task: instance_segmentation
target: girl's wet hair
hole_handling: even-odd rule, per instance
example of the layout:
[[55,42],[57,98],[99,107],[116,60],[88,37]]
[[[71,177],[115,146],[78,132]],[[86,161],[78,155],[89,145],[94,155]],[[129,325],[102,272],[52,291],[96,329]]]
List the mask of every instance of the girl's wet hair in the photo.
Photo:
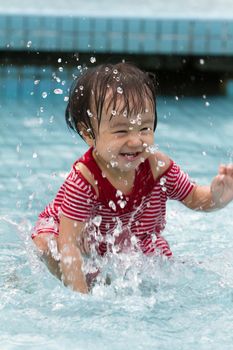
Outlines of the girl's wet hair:
[[[156,84],[154,75],[143,71],[131,64],[127,63],[119,63],[114,65],[110,64],[104,64],[91,68],[85,70],[74,82],[71,88],[69,99],[65,114],[67,125],[78,133],[82,137],[82,131],[86,130],[92,138],[95,138],[95,133],[93,128],[92,117],[96,116],[98,128],[100,126],[103,109],[109,114],[109,120],[114,117],[117,117],[117,113],[122,113],[127,116],[137,115],[145,112],[148,107],[148,102],[155,114],[154,125],[154,131],[157,124],[156,101]],[[122,103],[116,103],[120,101]]]

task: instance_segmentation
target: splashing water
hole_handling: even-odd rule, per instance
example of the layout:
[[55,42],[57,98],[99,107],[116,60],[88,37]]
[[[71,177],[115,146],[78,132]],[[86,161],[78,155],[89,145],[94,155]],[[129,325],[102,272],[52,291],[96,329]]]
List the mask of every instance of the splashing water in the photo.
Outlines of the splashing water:
[[96,62],[96,58],[95,57],[91,57],[90,60],[91,63],[95,63]]
[[119,94],[123,94],[123,89],[121,87],[117,87],[117,91]]
[[158,163],[158,167],[160,167],[160,168],[165,166],[165,162],[160,160],[159,159],[157,165]]
[[63,94],[63,90],[59,88],[55,89],[54,90],[54,94]]
[[[103,258],[87,259],[87,270],[95,273],[99,267],[101,271],[90,295],[80,295],[65,287],[50,274],[38,256],[29,235],[38,214],[52,198],[64,179],[59,175],[68,172],[70,161],[82,155],[86,149],[82,142],[68,137],[60,118],[64,101],[58,103],[55,94],[49,94],[43,105],[43,119],[37,106],[28,103],[26,109],[22,106],[4,105],[1,121],[4,127],[4,153],[0,188],[3,204],[0,219],[0,348],[5,349],[52,350],[69,348],[74,349],[118,350],[128,348],[137,350],[144,349],[187,349],[191,350],[220,349],[232,349],[233,276],[232,249],[232,204],[220,212],[204,214],[193,212],[176,202],[170,201],[168,207],[167,224],[164,236],[169,241],[175,257],[171,260],[146,256],[134,251],[126,253],[113,250]],[[180,99],[178,104],[174,99],[159,100],[158,105],[162,114],[169,117],[162,120],[156,140],[160,148],[169,154],[200,183],[208,183],[216,173],[216,164],[227,163],[232,155],[232,101],[221,97],[213,99],[208,97],[210,106],[206,109],[202,99]],[[116,220],[114,238],[119,239],[120,222]],[[95,218],[95,231],[97,236],[101,218]],[[191,106],[195,113],[192,118],[186,118]],[[137,244],[137,237],[129,235],[132,245]],[[118,193],[114,203],[117,207],[122,194]],[[210,134],[209,113],[213,124]],[[56,100],[53,105],[48,105],[51,98]],[[38,158],[31,157],[34,152],[38,154]],[[9,120],[15,121],[9,128]],[[54,114],[53,124],[49,122]],[[203,149],[207,154],[202,156]]]
[[144,146],[145,145],[145,149],[147,153],[149,153],[153,154],[157,152],[158,150],[158,146],[156,145],[152,145],[146,146],[146,144],[143,145]]
[[112,168],[116,168],[118,166],[118,162],[115,160],[110,160],[110,164]]

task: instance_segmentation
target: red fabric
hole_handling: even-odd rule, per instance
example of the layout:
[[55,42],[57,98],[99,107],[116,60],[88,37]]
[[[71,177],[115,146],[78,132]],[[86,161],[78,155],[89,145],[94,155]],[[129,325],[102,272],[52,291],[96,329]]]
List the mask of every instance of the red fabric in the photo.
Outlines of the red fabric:
[[[167,199],[183,200],[189,194],[193,187],[187,175],[181,171],[179,167],[173,162],[163,175],[158,179],[154,180],[148,159],[137,168],[133,189],[131,193],[125,196],[115,189],[107,178],[103,177],[100,169],[93,157],[91,148],[86,152],[82,158],[75,162],[71,171],[67,178],[59,190],[53,202],[50,203],[40,215],[32,236],[45,232],[52,232],[57,235],[59,231],[59,221],[60,213],[76,221],[89,222],[89,234],[94,234],[97,252],[102,255],[116,246],[118,251],[128,250],[132,246],[146,254],[163,254],[169,257],[172,253],[167,242],[161,235],[166,223],[166,203]],[[99,197],[97,197],[93,188],[83,176],[80,171],[76,169],[76,165],[79,161],[85,164],[92,174],[97,182],[99,193]],[[97,226],[96,221],[101,220]]]

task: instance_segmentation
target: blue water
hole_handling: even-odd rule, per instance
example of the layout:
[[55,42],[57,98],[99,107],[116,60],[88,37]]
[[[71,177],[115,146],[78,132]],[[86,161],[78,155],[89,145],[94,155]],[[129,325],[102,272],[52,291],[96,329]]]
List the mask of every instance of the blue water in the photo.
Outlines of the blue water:
[[[169,241],[175,257],[173,262],[150,259],[140,256],[115,256],[102,267],[113,275],[112,285],[97,284],[90,295],[80,295],[64,287],[51,275],[36,257],[29,233],[38,213],[52,199],[73,161],[86,150],[85,144],[67,130],[63,117],[65,105],[62,96],[48,96],[48,98],[28,99],[26,103],[16,103],[13,99],[0,105],[1,141],[0,195],[1,201],[0,228],[0,350],[17,349],[87,349],[103,350],[144,349],[176,350],[181,349],[233,349],[233,337],[232,329],[233,317],[233,282],[232,203],[222,211],[206,214],[193,212],[176,202],[169,202],[165,236]],[[233,153],[232,137],[233,129],[233,100],[226,97],[189,98],[161,97],[158,102],[159,123],[155,141],[160,148],[183,167],[197,183],[208,184],[215,174],[220,163],[232,161]]]

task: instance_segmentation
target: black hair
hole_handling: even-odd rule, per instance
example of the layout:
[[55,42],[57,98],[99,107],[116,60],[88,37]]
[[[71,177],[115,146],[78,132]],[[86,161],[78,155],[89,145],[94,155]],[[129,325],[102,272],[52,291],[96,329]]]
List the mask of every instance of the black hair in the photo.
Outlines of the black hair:
[[106,97],[109,92],[111,97],[108,101],[107,112],[112,105],[112,111],[110,114],[109,120],[113,117],[114,113],[112,113],[115,109],[120,98],[124,102],[120,104],[122,109],[115,111],[119,113],[127,113],[128,116],[145,112],[146,106],[146,101],[150,102],[154,111],[155,116],[154,121],[154,130],[156,129],[157,123],[156,100],[156,83],[155,76],[150,73],[144,72],[132,64],[122,62],[117,64],[104,64],[94,67],[86,69],[74,82],[70,90],[69,99],[65,114],[66,122],[68,126],[75,131],[82,137],[82,132],[83,128],[88,131],[91,137],[95,138],[91,117],[95,115],[98,127],[99,128]]

